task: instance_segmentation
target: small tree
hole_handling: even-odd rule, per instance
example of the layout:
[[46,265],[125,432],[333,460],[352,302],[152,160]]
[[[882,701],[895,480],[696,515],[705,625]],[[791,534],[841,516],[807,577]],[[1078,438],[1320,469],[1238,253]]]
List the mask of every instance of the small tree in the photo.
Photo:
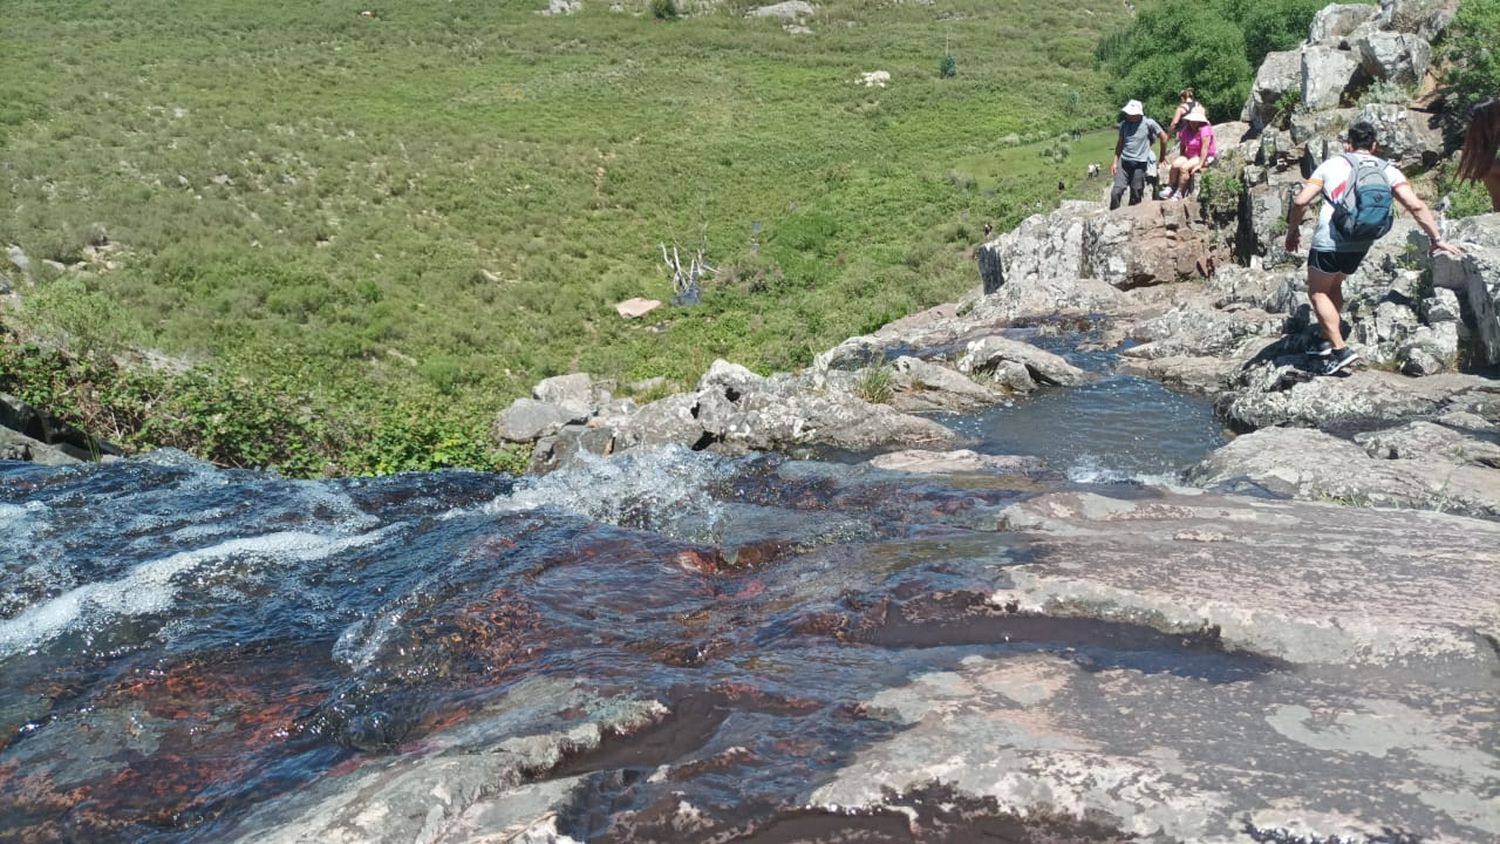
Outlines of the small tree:
[[676,0],[651,0],[650,7],[653,17],[659,20],[677,20],[680,16],[680,11]]
[[939,68],[940,77],[945,79],[956,76],[956,58],[950,53],[946,53],[940,61]]
[[1450,95],[1460,113],[1473,103],[1500,92],[1500,0],[1463,0],[1452,23],[1446,32],[1443,56],[1451,64],[1445,80],[1450,87]]

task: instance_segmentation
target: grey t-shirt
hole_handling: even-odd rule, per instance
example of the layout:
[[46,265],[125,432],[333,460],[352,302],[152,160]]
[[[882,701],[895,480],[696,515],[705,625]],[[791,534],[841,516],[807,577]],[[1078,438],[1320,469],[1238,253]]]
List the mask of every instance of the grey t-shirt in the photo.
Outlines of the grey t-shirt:
[[1138,123],[1122,119],[1119,125],[1119,136],[1123,143],[1120,159],[1135,162],[1146,162],[1149,158],[1149,152],[1153,144],[1164,132],[1159,124],[1149,117],[1144,117]]

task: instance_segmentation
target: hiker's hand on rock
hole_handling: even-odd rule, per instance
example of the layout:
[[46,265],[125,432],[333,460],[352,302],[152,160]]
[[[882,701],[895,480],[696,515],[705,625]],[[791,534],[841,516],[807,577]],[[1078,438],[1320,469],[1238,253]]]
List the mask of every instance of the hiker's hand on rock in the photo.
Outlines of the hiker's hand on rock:
[[1438,239],[1433,245],[1429,253],[1433,255],[1441,253],[1460,258],[1465,254],[1462,248],[1456,244]]

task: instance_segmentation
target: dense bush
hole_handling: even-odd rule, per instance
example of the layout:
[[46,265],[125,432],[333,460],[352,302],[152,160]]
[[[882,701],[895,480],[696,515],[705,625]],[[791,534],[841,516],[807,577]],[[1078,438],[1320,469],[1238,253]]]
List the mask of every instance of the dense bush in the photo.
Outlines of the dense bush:
[[1305,38],[1313,16],[1325,4],[1318,0],[1161,0],[1145,6],[1130,27],[1104,38],[1095,54],[1113,78],[1111,89],[1120,104],[1129,99],[1142,99],[1148,114],[1165,123],[1175,107],[1178,90],[1192,87],[1214,121],[1238,119],[1256,69],[1267,52],[1292,48]]
[[1450,97],[1459,113],[1475,102],[1500,93],[1500,0],[1463,0],[1446,34],[1442,54],[1450,64],[1445,81],[1451,86]]
[[13,394],[73,427],[136,452],[163,447],[179,448],[223,467],[271,468],[292,477],[425,471],[456,466],[514,472],[524,468],[524,455],[496,450],[489,441],[482,417],[467,409],[444,403],[364,406],[345,400],[334,406],[315,400],[299,388],[300,374],[261,380],[226,371],[231,367],[204,365],[179,373],[121,366],[102,354],[71,355],[52,347],[10,337],[0,342],[0,392]]

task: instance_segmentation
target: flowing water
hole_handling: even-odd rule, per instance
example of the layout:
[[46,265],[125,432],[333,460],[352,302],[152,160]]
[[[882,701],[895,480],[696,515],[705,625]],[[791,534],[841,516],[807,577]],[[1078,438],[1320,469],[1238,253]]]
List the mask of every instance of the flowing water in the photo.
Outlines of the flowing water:
[[[977,437],[982,451],[1039,454],[1059,471],[1055,478],[921,478],[852,465],[764,456],[729,458],[675,449],[635,453],[530,480],[456,471],[315,483],[212,468],[171,452],[119,463],[63,468],[0,464],[0,840],[220,841],[243,833],[245,816],[273,800],[384,760],[492,747],[497,738],[545,728],[520,718],[539,682],[567,682],[599,701],[660,701],[673,711],[663,724],[529,774],[536,781],[583,775],[591,796],[558,824],[580,840],[648,838],[651,813],[684,800],[759,830],[760,840],[861,835],[881,841],[882,818],[832,818],[798,808],[808,789],[864,746],[898,728],[854,705],[879,691],[970,655],[1056,651],[1093,667],[1128,666],[1229,682],[1267,669],[1251,658],[1127,625],[1020,618],[983,611],[999,569],[1028,558],[1024,543],[994,529],[998,510],[1039,488],[1172,474],[1223,439],[1208,407],[1136,379],[1110,375],[1081,388],[1048,392],[1008,407],[943,420]],[[1128,482],[1100,486],[1111,495],[1151,494]],[[963,814],[961,801],[927,800],[933,811]],[[970,814],[951,822],[972,831],[989,822]],[[561,710],[544,727],[556,728],[577,714]]]

